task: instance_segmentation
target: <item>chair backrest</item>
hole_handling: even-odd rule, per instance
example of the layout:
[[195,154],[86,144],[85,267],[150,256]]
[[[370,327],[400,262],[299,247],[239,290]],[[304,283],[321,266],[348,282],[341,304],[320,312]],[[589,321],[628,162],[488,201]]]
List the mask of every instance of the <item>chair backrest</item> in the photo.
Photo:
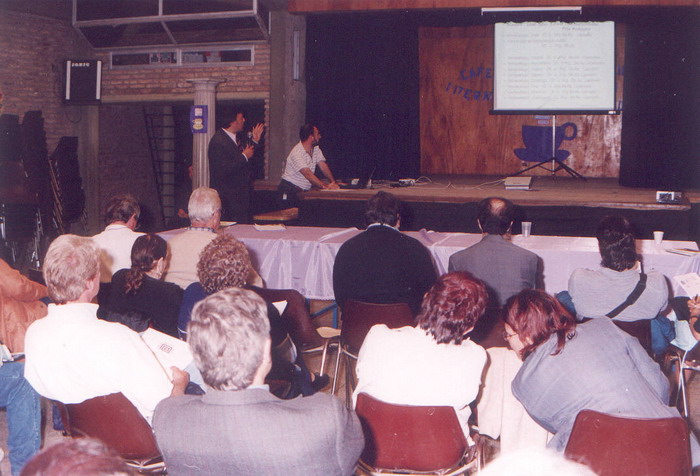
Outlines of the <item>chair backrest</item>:
[[351,300],[346,300],[342,308],[342,319],[341,334],[343,342],[352,353],[357,353],[371,327],[377,324],[384,324],[391,328],[397,328],[407,326],[413,326],[415,321],[409,306],[405,303],[381,304],[370,303]]
[[120,392],[108,395],[100,396],[75,404],[64,404],[58,403],[62,415],[64,426],[69,435],[74,438],[85,437],[97,438],[116,451],[125,459],[140,460],[155,458],[161,454],[150,426],[133,404]]
[[578,414],[565,451],[565,457],[587,465],[600,476],[685,476],[691,474],[691,465],[688,428],[686,423],[681,417],[653,419],[624,418],[605,414],[591,410],[583,410]]
[[647,319],[642,320],[632,321],[626,321],[612,320],[619,328],[638,339],[643,348],[652,356],[651,337],[651,322]]
[[464,456],[469,447],[453,407],[447,406],[414,406],[390,404],[376,399],[365,393],[360,393],[357,399],[356,412],[362,424],[366,442],[361,458],[366,463],[377,468],[396,470],[431,471],[456,466]]
[[[651,320],[645,319],[634,321],[623,321],[612,319],[612,322],[619,328],[637,339],[650,356],[653,355],[651,344]],[[592,319],[590,318],[584,318],[581,322],[586,322]]]

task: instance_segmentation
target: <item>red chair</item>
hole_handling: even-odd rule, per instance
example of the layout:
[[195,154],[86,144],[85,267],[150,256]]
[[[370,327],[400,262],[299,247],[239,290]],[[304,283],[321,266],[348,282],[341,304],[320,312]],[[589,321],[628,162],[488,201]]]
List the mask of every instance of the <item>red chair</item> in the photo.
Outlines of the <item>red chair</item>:
[[351,407],[351,395],[354,385],[353,367],[351,367],[349,359],[357,360],[357,354],[365,338],[371,327],[377,324],[384,324],[391,328],[397,328],[414,325],[414,317],[407,303],[379,304],[347,300],[342,307],[342,318],[341,332],[339,337],[340,343],[337,356],[332,391],[335,395],[337,378],[341,356],[344,360],[346,376],[346,404]]
[[691,462],[688,426],[681,417],[653,419],[626,418],[609,415],[591,410],[583,410],[578,414],[565,451],[565,456],[588,466],[600,476],[687,476],[691,474]]
[[121,392],[107,395],[100,396],[75,404],[56,403],[60,409],[65,430],[73,438],[90,437],[98,439],[118,452],[126,462],[140,472],[165,474],[165,467],[161,453],[158,447],[151,427],[130,401]]
[[469,452],[469,447],[454,409],[449,406],[415,406],[390,404],[376,399],[364,393],[359,393],[355,410],[362,424],[365,437],[365,446],[358,465],[358,470],[367,474],[394,474],[391,472],[449,475],[464,474],[476,464],[477,458]]

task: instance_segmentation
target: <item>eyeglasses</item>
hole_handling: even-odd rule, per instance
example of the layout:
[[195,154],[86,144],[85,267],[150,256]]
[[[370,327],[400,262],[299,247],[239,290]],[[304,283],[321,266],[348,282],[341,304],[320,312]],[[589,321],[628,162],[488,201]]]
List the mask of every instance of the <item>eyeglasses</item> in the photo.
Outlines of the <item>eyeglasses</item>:
[[507,341],[508,340],[512,337],[517,336],[517,333],[508,333],[507,331],[503,331],[502,338]]

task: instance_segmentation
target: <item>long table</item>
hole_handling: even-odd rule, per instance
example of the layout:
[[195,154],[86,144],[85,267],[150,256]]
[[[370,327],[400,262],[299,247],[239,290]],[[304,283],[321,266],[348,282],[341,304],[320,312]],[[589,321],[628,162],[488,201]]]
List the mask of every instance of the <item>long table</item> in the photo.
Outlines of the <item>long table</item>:
[[[224,230],[244,243],[249,250],[255,268],[266,282],[267,287],[275,289],[295,289],[308,298],[328,300],[334,299],[332,280],[333,262],[342,243],[362,232],[354,228],[289,227],[281,231],[259,230],[253,225],[234,225]],[[567,289],[569,276],[577,268],[600,268],[600,258],[596,238],[543,236],[532,236],[525,238],[517,234],[512,239],[513,243],[535,253],[543,259],[544,289],[551,293]],[[679,248],[698,249],[695,242],[665,241],[659,246],[651,240],[637,240],[638,252],[642,255],[645,272],[658,271],[670,278],[677,275],[700,271],[700,254],[686,256],[670,253],[666,250]],[[422,242],[430,251],[439,275],[447,272],[449,258],[452,254],[476,243],[481,239],[481,234],[445,233],[422,230],[406,233]],[[672,282],[675,292],[679,291],[677,285]]]

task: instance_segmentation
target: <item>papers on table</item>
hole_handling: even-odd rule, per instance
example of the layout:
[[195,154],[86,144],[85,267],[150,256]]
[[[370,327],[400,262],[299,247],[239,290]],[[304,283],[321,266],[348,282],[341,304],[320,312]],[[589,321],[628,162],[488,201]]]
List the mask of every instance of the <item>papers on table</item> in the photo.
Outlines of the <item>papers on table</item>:
[[695,272],[682,275],[678,275],[673,278],[684,290],[690,298],[700,295],[700,276]]
[[172,380],[172,375],[171,366],[174,366],[182,370],[186,368],[189,364],[193,362],[193,357],[187,342],[150,328],[141,334],[142,339],[150,349],[158,360],[163,368]]

